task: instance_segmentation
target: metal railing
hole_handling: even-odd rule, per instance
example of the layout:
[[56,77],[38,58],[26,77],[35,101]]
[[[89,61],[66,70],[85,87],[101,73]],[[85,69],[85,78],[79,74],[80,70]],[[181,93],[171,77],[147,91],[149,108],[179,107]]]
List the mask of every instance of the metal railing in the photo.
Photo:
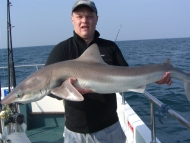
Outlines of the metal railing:
[[[28,65],[21,65],[15,66],[15,68],[19,68],[28,67],[36,67],[36,71],[37,69],[38,71],[39,67],[46,65],[44,64],[30,64]],[[6,67],[0,67],[0,69],[7,69],[9,67],[4,66]]]
[[[151,139],[152,139],[151,143],[156,143],[156,138],[155,123],[155,119],[154,104],[158,105],[164,113],[168,113],[169,114],[175,119],[178,121],[188,129],[190,130],[190,122],[188,121],[180,115],[173,110],[167,105],[163,103],[155,97],[146,91],[145,90],[143,94],[150,100],[150,112],[151,128]],[[126,103],[125,102],[125,96],[123,92],[122,94],[122,101],[123,99],[122,104]]]
[[[39,68],[44,66],[46,64],[26,64],[24,65],[18,65],[13,67],[17,68],[21,68],[30,67],[35,67],[37,72],[38,69],[39,71]],[[3,69],[8,69],[8,67],[6,66],[2,66],[1,68],[0,66],[0,70]],[[4,79],[3,81],[5,81]],[[3,86],[4,86],[4,85],[3,84]]]

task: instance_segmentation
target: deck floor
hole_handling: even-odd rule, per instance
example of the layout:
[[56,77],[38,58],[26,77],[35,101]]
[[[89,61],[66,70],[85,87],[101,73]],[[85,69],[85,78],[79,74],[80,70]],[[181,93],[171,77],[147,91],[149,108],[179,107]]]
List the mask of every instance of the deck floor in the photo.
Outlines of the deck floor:
[[62,143],[64,142],[63,133],[64,127],[40,127],[42,128],[38,128],[26,131],[26,133],[29,139],[32,143]]
[[27,135],[29,139],[32,143],[63,143],[64,141],[63,135],[64,127],[64,120],[63,115],[30,115],[31,121],[29,121],[28,129],[26,132]]

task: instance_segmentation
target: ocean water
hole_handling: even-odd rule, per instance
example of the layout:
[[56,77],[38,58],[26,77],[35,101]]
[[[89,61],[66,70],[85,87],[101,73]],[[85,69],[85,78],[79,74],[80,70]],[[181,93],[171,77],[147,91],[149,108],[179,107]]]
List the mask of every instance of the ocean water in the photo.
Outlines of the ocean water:
[[[155,64],[164,62],[165,59],[169,58],[173,66],[178,68],[186,72],[190,73],[190,38],[177,38],[175,39],[167,39],[145,40],[123,41],[116,42],[121,50],[124,57],[130,66],[137,66],[149,64]],[[190,122],[190,103],[185,96],[183,84],[180,80],[173,80],[172,86],[152,84],[147,86],[146,90],[164,103],[167,104],[174,110]],[[156,134],[162,143],[190,143],[190,131],[177,121],[167,114],[167,119],[163,119],[163,125],[159,122],[156,116]],[[21,65],[34,64],[44,64],[48,56],[54,45],[48,46],[40,46],[30,47],[14,48],[14,58],[15,66]],[[150,127],[150,116],[149,101],[144,95],[136,93],[129,92],[125,94],[125,98],[128,102],[138,114],[145,123]],[[16,68],[16,74],[17,84],[18,84],[29,75],[37,69],[34,67],[28,67],[26,68]],[[4,67],[7,66],[7,53],[6,49],[0,49],[0,67]],[[0,77],[2,86],[7,86],[7,69],[0,69]],[[155,104],[155,111],[157,115],[159,109]]]

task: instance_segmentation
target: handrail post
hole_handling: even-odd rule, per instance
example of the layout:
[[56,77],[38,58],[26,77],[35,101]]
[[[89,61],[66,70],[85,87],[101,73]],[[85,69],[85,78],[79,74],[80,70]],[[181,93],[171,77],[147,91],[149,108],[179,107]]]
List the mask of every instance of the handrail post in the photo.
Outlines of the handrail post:
[[38,72],[38,66],[36,64],[36,69]]
[[155,115],[154,108],[154,104],[152,100],[150,100],[150,111],[151,125],[151,139],[152,139],[151,143],[156,143],[156,137],[155,124]]
[[123,91],[122,94],[122,104],[125,105],[125,96]]

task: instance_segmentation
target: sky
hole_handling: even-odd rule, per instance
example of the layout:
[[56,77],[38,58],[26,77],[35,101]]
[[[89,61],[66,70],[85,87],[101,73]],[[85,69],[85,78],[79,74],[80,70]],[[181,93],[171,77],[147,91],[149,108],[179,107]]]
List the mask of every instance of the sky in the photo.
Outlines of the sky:
[[[117,33],[120,31],[116,41],[131,40],[158,39],[169,38],[183,38],[190,37],[190,0],[94,0],[97,8],[99,17],[96,29],[100,32],[100,37],[106,39],[115,41]],[[71,10],[75,0],[10,0],[13,6],[11,6],[11,23],[13,27],[12,30],[12,41],[13,47],[24,47],[35,46],[54,45],[72,36],[73,36],[73,26],[71,22]],[[0,0],[0,48],[7,48],[7,0]]]

